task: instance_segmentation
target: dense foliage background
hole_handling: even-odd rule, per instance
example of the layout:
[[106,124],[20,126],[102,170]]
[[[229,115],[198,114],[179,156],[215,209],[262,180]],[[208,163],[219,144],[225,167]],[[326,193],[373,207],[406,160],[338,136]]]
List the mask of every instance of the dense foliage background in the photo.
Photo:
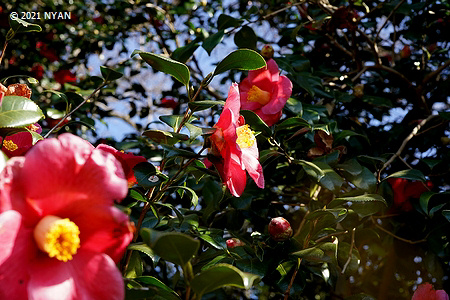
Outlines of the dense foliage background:
[[[135,222],[138,233],[121,265],[127,284],[127,299],[156,298],[194,298],[204,294],[204,299],[274,299],[289,295],[294,299],[362,299],[364,295],[378,299],[409,299],[418,284],[429,281],[437,288],[450,291],[450,243],[449,172],[450,168],[449,87],[449,4],[445,1],[224,1],[72,1],[13,1],[0,5],[0,32],[6,41],[10,12],[52,11],[71,12],[71,18],[60,20],[25,20],[41,26],[41,32],[18,33],[9,41],[0,68],[3,85],[26,81],[32,89],[32,99],[44,111],[43,136],[61,120],[63,124],[52,135],[70,131],[96,144],[102,142],[145,157],[149,162],[134,169],[138,184],[130,189],[122,207]],[[242,197],[233,197],[224,187],[214,167],[209,167],[206,158],[210,129],[217,121],[223,102],[195,102],[225,100],[231,83],[240,82],[247,76],[248,64],[259,61],[255,53],[238,67],[219,72],[214,67],[236,49],[252,49],[259,53],[266,43],[273,47],[275,60],[281,70],[293,83],[293,92],[277,125],[269,127],[252,113],[242,113],[257,135],[260,160],[265,174],[265,188],[259,190],[251,179]],[[267,227],[271,218],[285,217],[293,227],[294,237],[282,243],[270,239]],[[154,54],[160,54],[186,65],[190,73],[177,79]],[[245,245],[228,249],[225,241],[231,237],[240,239]],[[81,107],[65,121],[61,119],[81,102]],[[26,76],[37,78],[39,82],[28,83]]]

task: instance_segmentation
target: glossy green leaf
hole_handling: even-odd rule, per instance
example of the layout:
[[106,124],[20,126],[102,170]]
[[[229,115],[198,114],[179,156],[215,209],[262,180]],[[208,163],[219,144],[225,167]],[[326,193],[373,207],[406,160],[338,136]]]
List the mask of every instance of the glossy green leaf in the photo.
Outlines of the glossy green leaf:
[[128,278],[135,278],[142,275],[143,271],[143,263],[141,258],[138,252],[132,252],[131,257],[126,270],[125,273],[125,277]]
[[294,98],[289,98],[286,103],[285,107],[292,112],[297,115],[301,116],[303,113],[303,109],[302,102]]
[[241,110],[240,113],[244,118],[245,119],[245,123],[250,125],[251,128],[256,131],[260,131],[264,136],[269,137],[272,135],[272,131],[264,121],[256,114],[252,111],[246,110]]
[[143,187],[146,188],[150,188],[158,185],[165,181],[166,179],[163,174],[157,172],[156,168],[150,163],[148,162],[142,162],[133,167],[133,171],[137,181],[138,185]]
[[166,291],[167,292],[171,293],[178,298],[178,296],[175,292],[175,291],[156,278],[152,276],[142,276],[135,278],[135,280],[145,285],[146,286],[153,286],[161,289]]
[[444,210],[443,209],[442,214],[450,223],[450,210]]
[[122,77],[123,75],[123,74],[117,71],[110,68],[104,66],[100,66],[101,73],[105,81],[113,81],[118,79]]
[[310,248],[305,249],[292,253],[291,255],[305,259],[309,261],[316,262],[322,262],[335,263],[337,260],[337,244],[329,242],[323,243]]
[[181,63],[185,63],[191,58],[195,51],[199,46],[198,41],[198,39],[195,39],[195,40],[191,42],[185,46],[178,48],[172,53],[171,57],[172,59]]
[[37,25],[38,24],[33,24],[19,18],[10,18],[10,24],[11,28],[14,32],[14,34],[20,33],[33,32],[41,32],[42,30],[41,26]]
[[216,33],[211,35],[203,41],[202,46],[207,52],[209,56],[210,55],[213,49],[223,40],[224,34],[224,30],[220,30]]
[[364,138],[369,144],[370,142],[367,136],[354,132],[350,130],[343,130],[335,134],[334,135],[334,143],[336,143],[336,144],[343,139],[349,140],[348,139],[348,138],[354,136],[358,136]]
[[[306,173],[315,179],[320,185],[329,190],[337,192],[345,181],[327,164],[319,161],[315,162],[312,162],[308,164],[303,164],[303,169],[304,167]],[[319,169],[320,173],[317,172],[317,169]]]
[[[159,119],[174,129],[174,131],[178,131],[179,128],[183,119],[184,119],[184,115],[163,115],[165,116],[160,116]],[[198,119],[196,116],[191,116],[188,122]]]
[[196,206],[198,205],[198,197],[194,190],[186,186],[171,186],[167,189],[181,189],[187,191],[189,193],[191,200],[191,205],[195,207]]
[[406,169],[408,170],[404,170],[396,172],[395,173],[390,175],[383,179],[384,180],[388,179],[389,178],[402,178],[412,180],[426,181],[426,179],[422,172],[418,170],[414,169]]
[[180,141],[185,141],[189,140],[189,136],[183,134],[172,132],[165,131],[161,130],[147,130],[143,132],[143,135],[149,138],[156,143],[160,144],[171,145],[172,145]]
[[[376,187],[377,180],[375,176],[368,168],[364,167],[362,167],[362,172],[356,175],[349,174],[345,177],[357,187],[363,190],[367,191],[375,189]],[[346,171],[345,168],[344,171]]]
[[277,126],[275,130],[277,131],[284,130],[288,130],[293,129],[299,127],[305,127],[310,128],[311,126],[307,121],[302,118],[298,117],[293,117],[283,121],[282,123]]
[[207,109],[213,107],[217,105],[224,105],[225,103],[225,101],[217,101],[209,100],[205,100],[203,101],[199,101],[189,102],[188,107],[194,111],[199,111]]
[[200,242],[185,234],[174,232],[161,232],[146,228],[141,229],[141,235],[147,237],[144,240],[157,255],[164,259],[180,266],[184,267],[197,252],[200,246]]
[[44,115],[38,105],[29,99],[24,97],[16,96],[5,96],[0,107],[0,127],[9,127],[7,128],[16,127],[24,127],[29,125],[35,123],[45,116]]
[[240,26],[241,23],[242,25],[243,20],[241,20],[237,19],[225,14],[221,14],[219,17],[217,22],[217,26],[218,30],[223,30],[232,27],[236,27]]
[[214,76],[222,73],[232,69],[245,70],[254,70],[262,68],[266,66],[266,63],[263,57],[258,53],[252,50],[246,49],[239,49],[231,53],[220,62],[216,67],[214,71]]
[[240,48],[244,48],[251,49],[255,50],[256,48],[257,41],[257,37],[253,29],[249,26],[245,25],[235,34],[234,39],[235,44]]
[[190,73],[188,67],[184,64],[161,55],[142,51],[138,50],[133,50],[132,56],[139,54],[144,61],[145,61],[155,69],[159,71],[163,72],[172,76],[183,84],[188,86],[190,78]]
[[385,200],[381,195],[375,194],[364,194],[366,195],[355,196],[353,197],[337,198],[328,204],[328,208],[333,208],[349,202],[351,203],[350,208],[358,214],[362,218],[377,213],[381,210],[387,207],[387,204]]
[[237,268],[231,265],[227,264],[218,264],[207,269],[203,271],[192,279],[191,284],[193,291],[197,294],[199,299],[205,294],[226,286],[231,286],[241,288],[249,289],[252,287],[255,280],[259,279],[258,275],[247,273],[241,271]]
[[424,213],[428,215],[428,204],[432,196],[434,196],[436,193],[428,191],[429,192],[425,192],[420,195],[419,203],[420,207]]

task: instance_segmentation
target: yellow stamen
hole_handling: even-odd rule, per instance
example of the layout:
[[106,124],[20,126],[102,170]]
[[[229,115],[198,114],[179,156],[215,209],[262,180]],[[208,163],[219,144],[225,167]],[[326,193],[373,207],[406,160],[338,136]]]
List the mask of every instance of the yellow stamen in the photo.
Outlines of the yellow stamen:
[[3,144],[4,147],[8,150],[12,152],[13,151],[17,150],[18,148],[17,143],[16,145],[13,141],[9,140],[5,140]]
[[55,216],[48,215],[39,221],[34,230],[34,237],[39,248],[44,252],[48,253],[49,257],[54,257],[59,260],[65,262],[72,259],[77,252],[77,250],[80,246],[80,240],[79,236],[80,232],[78,226],[67,218],[63,219]]
[[254,84],[248,92],[248,95],[247,100],[250,102],[257,102],[261,104],[261,105],[265,105],[270,102],[271,95],[269,92],[262,90],[255,85]]
[[252,131],[249,127],[249,125],[244,125],[237,128],[236,131],[238,137],[237,138],[237,143],[241,149],[244,148],[248,148],[252,146],[256,141],[256,139]]

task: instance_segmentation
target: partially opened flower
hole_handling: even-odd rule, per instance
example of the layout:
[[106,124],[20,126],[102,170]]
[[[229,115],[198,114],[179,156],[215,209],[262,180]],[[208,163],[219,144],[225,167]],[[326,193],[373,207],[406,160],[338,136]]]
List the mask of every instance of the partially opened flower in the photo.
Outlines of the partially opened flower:
[[[5,137],[4,142],[0,137],[0,142],[2,146],[1,150],[9,157],[20,156],[25,154],[33,145],[33,138],[31,133],[27,131],[24,131]],[[26,127],[28,130],[40,133],[42,132],[42,127],[37,123],[30,125]]]
[[273,59],[267,60],[267,68],[249,71],[248,77],[243,80],[239,85],[241,106],[241,110],[249,110],[253,111],[265,122],[270,126],[278,122],[282,115],[282,110],[292,93],[292,82],[285,76],[280,76],[278,67],[276,63]]
[[411,300],[449,300],[449,297],[447,293],[443,290],[434,290],[433,286],[429,283],[425,283],[420,285],[419,285],[413,296]]
[[425,183],[418,181],[413,182],[406,179],[400,178],[390,178],[386,180],[388,181],[392,187],[393,193],[394,194],[393,198],[394,202],[391,211],[399,210],[404,211],[411,211],[413,207],[410,200],[412,198],[420,198],[421,194],[427,191],[434,186],[433,185],[430,180]]
[[259,188],[264,188],[264,180],[262,168],[259,162],[259,154],[257,146],[256,139],[248,125],[245,125],[245,121],[243,117],[239,115],[240,107],[238,84],[233,83],[229,90],[229,94],[222,113],[218,121],[214,126],[217,130],[210,136],[212,153],[216,158],[212,163],[216,166],[224,182],[230,191],[234,196],[239,197],[244,191],[246,184],[246,170],[256,183]]
[[123,199],[127,193],[127,184],[121,165],[113,155],[94,147],[82,139],[70,134],[63,134],[57,139],[47,139],[38,143],[23,157],[15,157],[9,160],[0,177],[0,299],[18,300],[27,299],[124,299],[124,285],[121,274],[116,266],[132,237],[132,227],[127,216],[113,205],[114,201]]
[[99,144],[96,148],[110,153],[114,155],[118,160],[121,164],[126,178],[129,186],[130,187],[137,183],[137,181],[134,175],[133,168],[138,164],[143,162],[147,162],[146,158],[142,156],[138,156],[131,153],[127,153],[118,150],[108,145],[104,144]]

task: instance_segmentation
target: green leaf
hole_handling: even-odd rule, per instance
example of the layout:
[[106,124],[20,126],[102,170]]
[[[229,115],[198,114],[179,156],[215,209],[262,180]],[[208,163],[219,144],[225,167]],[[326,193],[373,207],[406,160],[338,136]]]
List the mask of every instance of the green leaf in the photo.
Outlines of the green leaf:
[[197,252],[200,246],[200,242],[185,234],[174,232],[161,232],[146,228],[141,229],[141,235],[147,237],[144,240],[157,255],[164,259],[180,266],[184,267]]
[[220,62],[216,67],[214,71],[213,76],[217,75],[232,69],[245,70],[254,70],[262,68],[266,66],[266,63],[263,57],[255,51],[247,49],[239,49],[231,53]]
[[183,134],[171,132],[160,130],[147,130],[143,132],[143,135],[149,138],[153,141],[159,144],[173,145],[174,144],[180,141],[185,141],[189,140],[189,136]]
[[348,140],[349,137],[354,136],[358,136],[363,137],[370,145],[370,142],[367,136],[354,132],[350,130],[344,130],[335,134],[334,135],[334,143],[338,144],[337,143],[341,140],[344,139]]
[[209,56],[210,55],[213,49],[223,40],[224,34],[224,30],[220,30],[216,33],[211,35],[203,41],[202,46],[207,52]]
[[143,276],[135,278],[135,280],[147,286],[154,286],[161,289],[165,291],[174,294],[178,299],[178,295],[175,292],[175,291],[170,288],[162,282],[156,278],[152,276]]
[[424,213],[428,215],[429,211],[428,210],[428,204],[432,196],[434,196],[436,193],[428,191],[429,192],[425,192],[420,195],[419,204]]
[[294,98],[289,98],[286,103],[285,107],[292,112],[297,115],[301,116],[303,113],[303,107],[301,101],[298,100]]
[[323,91],[322,81],[321,81],[320,77],[314,76],[312,76],[312,74],[308,72],[299,72],[297,77],[296,78],[295,82],[313,97],[320,91]]
[[191,196],[191,203],[194,207],[198,205],[198,197],[194,190],[186,186],[171,186],[167,189],[182,189],[187,191]]
[[100,66],[101,73],[105,81],[113,81],[118,79],[122,77],[123,75],[123,74],[110,68],[104,66]]
[[214,133],[216,129],[214,128],[205,128],[199,127],[195,125],[189,123],[185,123],[186,128],[189,130],[190,136],[190,140],[191,142],[195,140],[198,136],[202,135],[206,135]]
[[129,250],[133,250],[141,252],[145,254],[151,258],[154,261],[158,259],[158,257],[147,244],[140,243],[138,244],[131,244],[126,248]]
[[188,105],[191,110],[195,111],[199,111],[207,109],[213,107],[217,105],[225,105],[225,101],[217,101],[209,100],[205,100],[203,101],[199,101],[189,102]]
[[[311,168],[311,165],[302,165],[306,173],[316,179],[318,183],[328,190],[336,192],[338,191],[344,182],[344,180],[327,164],[319,161],[315,162],[310,162],[316,166],[315,168]],[[322,176],[315,171],[318,167],[321,171],[321,174],[325,174]]]
[[163,175],[163,174],[157,172],[156,168],[150,163],[148,162],[142,162],[133,167],[133,171],[137,181],[138,185],[143,187],[146,188],[150,188],[158,185],[165,181],[166,179]]
[[310,128],[311,126],[307,121],[302,118],[298,117],[293,117],[284,121],[276,127],[275,131],[277,132],[281,130],[288,130],[299,127],[305,127]]
[[190,77],[190,73],[188,67],[184,64],[171,59],[161,55],[142,51],[138,50],[134,50],[131,56],[139,54],[144,61],[145,61],[155,69],[159,71],[163,72],[172,76],[183,84],[187,86],[189,83]]
[[[14,34],[20,33],[33,32],[38,32],[42,31],[42,29],[39,25],[30,23],[26,21],[19,18],[10,18],[10,24],[11,28],[14,32]],[[9,41],[12,37],[8,39]]]
[[231,286],[241,288],[250,289],[252,286],[254,281],[260,277],[250,273],[246,273],[241,271],[237,268],[231,265],[227,264],[218,264],[207,269],[203,271],[192,279],[191,284],[192,289],[197,295],[199,300],[205,294],[226,286]]
[[138,252],[132,252],[131,257],[126,270],[125,273],[125,277],[128,278],[134,278],[142,275],[143,271],[143,263],[141,258]]
[[264,121],[256,114],[252,111],[246,110],[241,110],[240,113],[244,118],[245,119],[245,123],[250,125],[253,130],[262,132],[263,136],[269,137],[272,135],[272,131]]
[[306,173],[316,179],[317,182],[319,182],[322,177],[326,175],[325,174],[320,167],[319,167],[315,164],[311,162],[303,160],[295,160],[294,162],[301,165],[304,169]]
[[257,37],[253,29],[249,26],[245,25],[235,34],[234,39],[235,44],[240,48],[244,48],[251,49],[255,50],[256,48],[257,41]]
[[228,15],[222,14],[221,14],[218,19],[217,24],[218,30],[223,30],[232,27],[236,27],[241,26],[239,25],[243,23],[243,20],[236,19]]
[[450,112],[439,112],[439,116],[444,119],[449,120],[450,120]]
[[355,176],[359,174],[363,171],[363,167],[358,163],[356,159],[350,159],[341,164],[338,164],[336,167],[352,175],[353,176]]
[[322,262],[335,263],[337,260],[337,245],[328,241],[327,243],[320,244],[310,248],[305,249],[292,253],[291,255],[305,259],[309,261],[316,262]]
[[191,57],[195,51],[199,46],[198,41],[198,39],[195,39],[195,40],[191,42],[185,46],[178,48],[172,53],[171,57],[172,59],[182,63],[186,63]]
[[43,113],[37,104],[27,98],[18,96],[5,96],[0,107],[0,128],[5,127],[11,128],[12,127],[24,127],[29,125],[35,123],[44,117]]
[[[174,131],[178,131],[179,127],[180,126],[183,119],[184,119],[184,115],[163,115],[165,116],[160,116],[159,119],[174,129]],[[188,122],[198,119],[196,116],[191,116]]]
[[388,205],[387,204],[385,200],[381,195],[375,194],[364,194],[364,195],[349,197],[336,198],[328,204],[328,208],[333,208],[338,206],[344,203],[350,202],[354,203],[361,202],[372,202],[374,201],[384,203],[386,207]]
[[354,175],[350,174],[346,176],[348,180],[353,183],[356,187],[360,188],[360,189],[368,191],[374,189],[376,186],[377,181],[375,176],[368,168],[364,167],[362,167],[362,172],[357,175]]
[[[339,243],[337,254],[338,259],[339,267],[343,268],[345,264],[346,264],[349,257],[350,248],[350,244],[343,242]],[[359,267],[360,257],[358,250],[353,247],[351,252],[350,261],[347,266],[345,272],[345,274],[353,274],[357,272]]]
[[422,172],[418,170],[412,169],[408,169],[406,170],[402,170],[390,175],[383,179],[383,181],[389,178],[402,178],[412,180],[418,180],[424,182],[426,181],[426,179]]
[[353,197],[337,198],[328,204],[328,208],[333,208],[339,206],[348,202],[351,202],[351,209],[356,212],[359,216],[361,218],[377,213],[384,208],[388,206],[385,200],[381,195],[375,194],[366,194],[362,195]]
[[442,214],[450,223],[450,210],[444,210],[443,209]]

